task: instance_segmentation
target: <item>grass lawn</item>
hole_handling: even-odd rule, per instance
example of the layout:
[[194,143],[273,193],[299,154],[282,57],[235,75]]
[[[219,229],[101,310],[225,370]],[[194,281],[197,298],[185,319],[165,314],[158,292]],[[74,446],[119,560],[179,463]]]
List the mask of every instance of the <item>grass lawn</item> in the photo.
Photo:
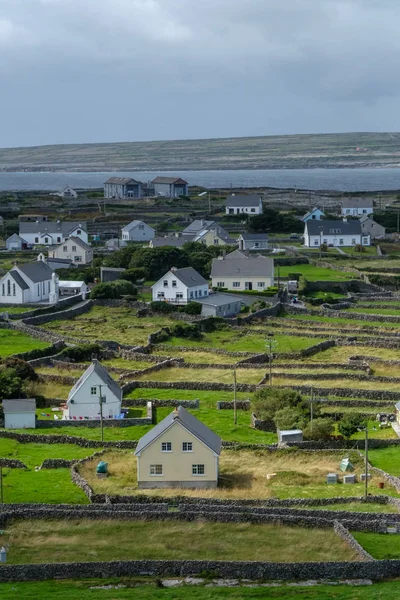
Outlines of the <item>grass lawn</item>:
[[400,536],[395,534],[379,534],[363,532],[352,532],[353,535],[366,551],[370,553],[374,558],[379,560],[392,559],[400,559]]
[[[350,255],[354,255],[354,257],[358,257],[361,261],[363,256],[368,255],[372,256],[376,256],[377,252],[376,246],[364,246],[364,251],[362,252],[357,252],[355,248],[356,247],[341,247],[341,250],[345,252],[346,254]],[[357,267],[357,261],[351,265]]]
[[43,342],[18,331],[10,329],[0,329],[0,357],[4,357],[30,351],[36,349],[41,349],[49,347],[48,342]]
[[46,458],[57,458],[70,460],[83,458],[98,450],[89,449],[70,444],[58,444],[28,443],[30,444],[20,443],[15,440],[4,438],[0,438],[0,458],[19,459],[29,468],[33,468],[40,465]]
[[[232,523],[216,523],[200,521],[189,522],[169,521],[162,522],[148,521],[87,520],[83,519],[50,521],[25,519],[11,523],[4,533],[0,534],[1,545],[9,544],[8,557],[9,564],[85,561],[132,560],[148,559],[159,560],[197,559],[202,560],[227,560],[288,562],[358,560],[356,553],[331,530],[305,529],[268,524]],[[297,539],[296,544],[291,543],[293,539]],[[187,544],[190,539],[195,543]]]
[[[312,356],[300,360],[303,362],[347,362],[350,357],[358,355],[371,356],[385,360],[400,360],[400,349],[389,349],[370,346],[338,346],[330,348]],[[372,368],[376,374],[385,374],[380,371],[383,369],[391,369],[391,367],[377,363],[371,363]],[[398,375],[398,367],[395,367],[396,370]]]
[[320,510],[343,511],[356,512],[379,513],[393,513],[398,514],[398,510],[395,506],[390,504],[371,503],[355,502],[350,503],[340,503],[332,505],[317,506],[301,507],[297,507],[303,511],[305,507],[308,510]]
[[[62,503],[81,504],[87,504],[88,500],[82,490],[72,483],[69,468],[53,469],[47,469],[36,471],[32,470],[12,469],[3,468],[3,481],[4,503],[45,503],[58,504]],[[86,450],[87,455],[92,451]]]
[[325,388],[348,388],[352,389],[356,388],[362,390],[375,390],[398,391],[399,383],[393,383],[367,380],[363,381],[357,381],[350,379],[346,379],[345,371],[342,379],[329,379],[328,375],[326,379],[320,380],[316,380],[306,375],[301,379],[294,379],[290,377],[290,371],[288,371],[285,377],[274,376],[273,380],[273,384],[279,386],[297,386],[301,385],[308,386],[313,386],[317,393],[318,387]]
[[[111,450],[104,454],[104,460],[109,464],[109,477],[104,480],[97,480],[95,473],[95,460],[90,461],[79,467],[81,474],[85,477],[96,492],[120,495],[130,495],[145,494],[155,497],[172,497],[177,496],[237,499],[296,498],[320,498],[362,496],[364,492],[364,482],[348,485],[339,484],[331,485],[326,484],[326,474],[332,472],[339,472],[339,464],[343,457],[349,454],[358,475],[364,471],[363,461],[357,452],[328,452],[309,453],[297,450],[266,453],[262,451],[246,450],[233,451],[224,449],[220,457],[220,476],[219,487],[214,490],[176,489],[161,489],[137,490],[137,459],[130,451]],[[369,487],[371,494],[378,493],[379,477],[373,475]],[[394,489],[387,486],[386,494],[397,496]]]
[[166,359],[171,356],[184,358],[187,363],[214,364],[233,364],[239,359],[237,358],[217,353],[202,351],[204,352],[190,351],[181,351],[171,346],[169,350],[159,350],[155,349],[151,354],[158,357],[161,359]]
[[[320,267],[309,264],[298,264],[300,265],[286,266],[280,266],[280,277],[286,277],[291,273],[300,273],[310,281],[330,281],[343,280],[358,279],[357,274],[343,272],[328,268]],[[278,274],[277,267],[275,267],[275,278]]]
[[0,305],[0,312],[7,312],[10,314],[19,314],[23,313],[28,312],[35,309],[36,308],[42,308],[42,306],[34,307],[33,305],[31,308],[23,307],[16,305],[10,305],[6,306],[4,305]]
[[360,308],[356,307],[354,308],[344,309],[348,312],[351,313],[370,314],[394,316],[400,316],[400,307],[396,308],[387,307],[383,308],[379,307],[373,308]]
[[[162,370],[135,376],[135,380],[171,382],[182,382],[186,381],[193,382],[212,382],[233,384],[234,380],[233,369],[215,369],[211,368],[197,369],[188,368],[170,367]],[[265,374],[265,369],[243,369],[237,368],[236,373],[238,383],[256,384],[262,379]]]
[[[302,321],[315,321],[317,325],[320,323],[329,323],[333,325],[339,324],[340,325],[344,325],[347,327],[353,327],[357,324],[357,320],[351,319],[331,317],[318,316],[297,314],[291,315],[286,315],[290,318]],[[400,323],[390,323],[369,321],[367,322],[361,322],[360,320],[359,324],[360,330],[363,327],[373,327],[389,329],[397,329],[400,327]],[[376,332],[378,335],[379,331]]]
[[396,580],[359,586],[341,584],[337,585],[317,585],[313,586],[300,584],[276,585],[266,588],[261,585],[257,587],[230,587],[210,587],[187,585],[171,588],[159,588],[156,581],[141,582],[141,578],[128,579],[123,577],[116,579],[86,580],[71,581],[67,580],[36,582],[17,582],[0,584],[0,597],[5,600],[20,598],[28,600],[41,600],[49,598],[53,600],[75,600],[79,598],[92,598],[96,600],[123,600],[135,598],[135,600],[297,600],[301,599],[309,600],[392,600],[400,595],[400,581]]
[[374,449],[370,449],[368,452],[369,461],[373,466],[381,469],[394,476],[399,477],[400,475],[400,447],[388,447],[386,448]]

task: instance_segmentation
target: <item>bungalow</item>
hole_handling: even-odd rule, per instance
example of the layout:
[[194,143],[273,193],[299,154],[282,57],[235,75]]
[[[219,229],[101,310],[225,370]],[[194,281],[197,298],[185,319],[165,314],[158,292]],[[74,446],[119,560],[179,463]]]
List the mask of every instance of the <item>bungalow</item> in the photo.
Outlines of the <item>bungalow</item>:
[[125,242],[131,241],[138,242],[145,242],[151,240],[155,237],[155,232],[154,228],[139,220],[134,220],[122,228],[122,240]]
[[182,236],[195,236],[199,235],[203,231],[207,230],[218,225],[215,221],[203,219],[196,219],[189,224],[182,232]]
[[257,194],[232,194],[227,197],[226,202],[226,215],[245,214],[256,215],[263,213],[263,207],[262,203],[261,196]]
[[252,291],[257,290],[261,292],[265,289],[274,285],[274,262],[272,258],[261,256],[248,255],[238,250],[236,250],[226,256],[221,256],[212,260],[212,264],[211,275],[213,288],[222,288],[235,291],[244,290]]
[[68,221],[62,221],[58,220],[54,222],[49,221],[45,218],[38,217],[36,220],[20,220],[19,225],[19,235],[29,244],[44,245],[49,246],[62,243],[70,237],[76,237],[87,243],[88,241],[88,236],[86,227],[86,223],[80,223]]
[[136,180],[132,178],[110,177],[104,184],[104,199],[119,199],[142,198],[142,182]]
[[176,304],[186,304],[190,301],[208,296],[208,282],[194,268],[189,267],[178,269],[174,267],[152,286],[152,297],[153,301],[164,301]]
[[320,209],[318,207],[314,207],[311,211],[308,212],[300,219],[304,222],[311,220],[320,220],[325,217],[325,213]]
[[343,200],[341,207],[341,216],[345,217],[348,216],[358,216],[369,215],[373,213],[374,206],[373,205],[373,198],[351,198]]
[[64,412],[63,419],[95,419],[100,418],[101,410],[104,418],[113,418],[121,414],[122,390],[101,364],[95,358],[70,391]]
[[350,220],[345,219],[341,220],[326,220],[316,221],[310,220],[305,223],[304,238],[304,247],[318,247],[322,244],[326,244],[329,246],[353,246],[360,244],[366,246],[370,246],[370,235],[363,233],[360,221],[356,219]]
[[244,233],[239,236],[238,240],[239,246],[239,250],[255,250],[268,249],[268,234],[264,233]]
[[139,489],[164,488],[216,488],[218,484],[219,460],[222,445],[221,438],[184,408],[179,406],[139,440],[135,453],[137,460],[138,485]]
[[11,304],[20,304],[42,302],[49,302],[51,293],[57,291],[53,288],[58,286],[58,280],[54,274],[55,279],[53,283],[53,270],[41,260],[14,266],[9,272],[0,279],[0,302]]
[[180,196],[188,196],[188,182],[180,178],[174,177],[157,176],[151,183],[154,188],[154,192],[156,196],[160,196],[172,198],[177,198]]
[[91,246],[77,237],[72,236],[60,244],[49,248],[49,259],[57,259],[70,260],[75,265],[86,265],[91,263],[93,259],[93,250]]

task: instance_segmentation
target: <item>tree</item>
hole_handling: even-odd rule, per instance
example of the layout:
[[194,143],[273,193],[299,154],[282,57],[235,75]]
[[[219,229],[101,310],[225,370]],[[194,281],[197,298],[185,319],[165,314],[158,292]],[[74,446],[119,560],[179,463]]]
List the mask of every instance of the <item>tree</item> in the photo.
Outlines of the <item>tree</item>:
[[327,243],[322,243],[320,246],[320,251],[322,252],[326,252],[328,251],[328,247]]
[[14,399],[24,397],[23,382],[21,378],[16,375],[15,369],[11,368],[4,368],[0,370],[0,400],[7,399]]
[[254,394],[252,404],[252,409],[259,419],[264,420],[273,420],[276,412],[286,408],[297,408],[301,410],[305,416],[309,415],[310,410],[308,402],[296,391],[289,389],[277,389],[268,387],[260,390]]
[[288,406],[279,410],[275,412],[274,419],[273,419],[275,424],[278,429],[290,429],[303,428],[305,424],[305,416],[301,408],[293,407]]
[[355,252],[363,253],[366,252],[366,247],[361,244],[356,244],[354,248]]
[[318,418],[313,420],[311,428],[311,422],[309,422],[303,431],[304,438],[307,440],[320,440],[329,439],[332,435],[334,431],[334,424],[332,420],[328,418]]
[[23,360],[16,358],[12,357],[8,357],[3,361],[3,365],[7,368],[11,368],[15,371],[15,375],[23,381],[28,380],[35,381],[39,378],[33,367],[27,362]]
[[357,413],[347,413],[339,423],[338,428],[339,432],[344,438],[349,439],[355,433],[356,433],[359,428],[365,426],[365,422],[363,418]]
[[108,283],[100,283],[95,286],[92,290],[90,296],[91,299],[119,299],[125,295],[135,296],[138,292],[131,282],[123,280],[118,280]]

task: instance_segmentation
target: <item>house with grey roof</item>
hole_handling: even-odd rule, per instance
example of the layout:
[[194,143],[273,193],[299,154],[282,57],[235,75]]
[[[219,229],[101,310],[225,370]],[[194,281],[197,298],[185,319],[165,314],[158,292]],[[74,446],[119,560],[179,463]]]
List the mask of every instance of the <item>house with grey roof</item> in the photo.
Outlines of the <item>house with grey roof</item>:
[[372,198],[350,198],[348,199],[344,199],[341,204],[341,214],[343,217],[350,216],[360,217],[360,216],[373,214],[374,207]]
[[220,256],[212,260],[212,267],[211,271],[212,287],[217,288],[235,291],[257,291],[261,292],[274,285],[274,262],[272,258],[258,255],[249,254],[239,250],[235,251],[225,256]]
[[149,247],[154,248],[169,246],[172,247],[183,247],[187,243],[193,241],[195,237],[194,235],[182,235],[180,232],[179,234],[166,236],[162,237],[157,237],[149,241]]
[[191,301],[208,296],[208,282],[192,267],[181,268],[179,269],[173,267],[152,286],[152,300],[169,302],[173,304],[186,304]]
[[218,484],[219,460],[222,444],[221,438],[193,415],[181,406],[179,406],[139,440],[135,453],[137,459],[138,487],[142,489],[161,488],[216,488]]
[[360,221],[363,234],[369,234],[371,239],[371,240],[376,239],[381,239],[385,237],[386,232],[386,228],[374,220],[368,215],[365,215],[360,218]]
[[201,315],[205,317],[219,317],[223,318],[228,317],[232,317],[241,312],[242,301],[240,296],[232,295],[234,294],[215,293],[211,292],[208,297],[197,299],[197,302],[201,304],[202,308]]
[[209,230],[212,227],[217,225],[215,221],[211,220],[201,219],[196,219],[189,224],[182,232],[182,236],[193,235],[195,236],[205,230]]
[[318,248],[321,244],[325,244],[329,246],[348,247],[354,246],[359,244],[366,246],[370,246],[370,235],[367,233],[363,233],[360,220],[343,218],[343,220],[310,220],[305,223],[304,236],[304,247],[314,247]]
[[258,250],[263,250],[268,249],[268,233],[244,233],[239,236],[238,240],[239,246],[239,250],[247,250],[251,251]]
[[79,238],[74,236],[71,236],[63,242],[55,246],[49,247],[49,252],[48,254],[50,259],[57,259],[70,260],[72,264],[77,266],[90,264],[93,259],[93,250],[90,245]]
[[67,239],[72,236],[80,238],[84,242],[88,243],[88,237],[86,223],[82,222],[62,221],[63,220],[52,221],[48,221],[47,218],[41,218],[40,216],[33,220],[25,220],[20,219],[19,226],[19,235],[29,244],[50,246],[62,243]]
[[36,399],[4,399],[2,403],[4,415],[4,425],[5,429],[32,429],[36,427]]
[[312,210],[307,212],[301,219],[304,223],[305,222],[309,220],[320,220],[325,217],[325,213],[320,209],[318,207],[314,207]]
[[148,225],[144,222],[140,220],[134,220],[122,228],[122,240],[125,242],[133,241],[131,242],[147,242],[151,240],[155,237],[155,229]]
[[159,196],[171,198],[177,198],[180,196],[188,196],[188,182],[178,177],[158,176],[152,180],[151,184],[154,188],[154,192],[156,196]]
[[259,194],[230,194],[226,200],[226,214],[229,215],[245,214],[246,215],[254,216],[263,212],[263,207],[261,197]]
[[104,184],[104,199],[119,199],[142,198],[142,182],[139,181],[132,178],[114,177],[110,177]]
[[53,270],[44,262],[39,260],[33,262],[16,265],[5,275],[0,280],[0,302],[9,304],[44,303],[48,303],[50,299],[50,295],[52,288]]
[[102,412],[103,418],[119,418],[121,412],[122,394],[122,390],[119,386],[97,359],[93,359],[90,365],[70,390],[64,411],[63,418],[75,420],[90,419],[100,419]]
[[7,251],[14,251],[18,250],[27,249],[29,244],[21,237],[17,234],[15,233],[8,237],[6,241],[6,245]]

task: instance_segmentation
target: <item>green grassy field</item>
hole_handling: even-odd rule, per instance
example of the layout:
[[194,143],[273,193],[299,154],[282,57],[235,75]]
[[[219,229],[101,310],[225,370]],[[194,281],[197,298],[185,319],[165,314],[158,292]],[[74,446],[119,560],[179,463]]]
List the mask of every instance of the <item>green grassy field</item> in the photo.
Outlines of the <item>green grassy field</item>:
[[31,470],[13,469],[3,468],[3,490],[5,503],[41,503],[58,504],[62,503],[79,504],[87,504],[88,500],[82,490],[72,483],[70,473],[70,469],[66,468],[56,469],[46,469],[37,471]]
[[[338,271],[328,268],[320,267],[310,264],[299,264],[301,265],[287,266],[280,266],[280,277],[286,277],[291,273],[300,273],[310,281],[330,281],[343,280],[358,279],[357,274]],[[275,269],[275,277],[277,277],[277,266]]]
[[30,351],[36,349],[41,349],[49,347],[49,344],[31,337],[19,331],[8,329],[0,329],[0,357],[4,357]]
[[292,319],[295,319],[301,321],[310,321],[318,323],[328,323],[334,325],[344,325],[354,329],[357,325],[360,329],[364,328],[371,327],[381,328],[382,330],[389,329],[397,330],[400,326],[400,323],[390,323],[369,321],[367,322],[363,321],[363,322],[352,319],[348,319],[341,317],[331,317],[296,314],[295,315],[289,314],[287,316]]
[[400,560],[400,536],[398,535],[369,533],[363,532],[352,532],[353,535],[366,551],[370,553],[373,558],[380,560],[395,559]]
[[[216,382],[220,383],[233,384],[234,378],[234,374],[233,369],[213,369],[212,367],[203,369],[181,368],[170,367],[154,372],[135,376],[135,380],[167,382],[173,381],[174,382],[194,381],[203,382]],[[236,371],[237,383],[258,384],[265,374],[265,369],[241,369],[238,367]]]
[[379,307],[373,308],[359,308],[357,307],[346,309],[346,312],[352,313],[384,315],[385,316],[400,316],[400,307],[396,308],[390,308],[392,307],[384,308]]
[[400,447],[387,447],[389,448],[374,449],[370,449],[368,453],[369,460],[371,464],[375,467],[379,468],[394,476],[399,477],[400,475]]
[[[206,560],[255,560],[281,562],[326,560],[330,561],[357,560],[357,554],[331,530],[315,529],[311,530],[267,524],[194,522],[165,521],[161,523],[156,521],[87,520],[83,519],[51,521],[25,519],[10,524],[0,535],[0,544],[9,544],[8,557],[9,564],[85,561],[152,559],[157,560],[191,559]],[[296,535],[298,539],[296,544],[289,543]],[[196,541],[188,545],[188,538]]]

